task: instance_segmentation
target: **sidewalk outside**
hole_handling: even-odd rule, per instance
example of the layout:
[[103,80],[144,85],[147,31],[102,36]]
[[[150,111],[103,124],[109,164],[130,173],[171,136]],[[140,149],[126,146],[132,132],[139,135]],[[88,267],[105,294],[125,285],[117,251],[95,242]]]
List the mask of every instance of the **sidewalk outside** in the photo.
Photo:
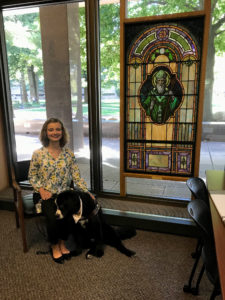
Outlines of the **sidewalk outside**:
[[[164,197],[174,197],[178,199],[182,198],[186,199],[190,199],[190,193],[185,182],[181,182],[164,180],[156,180],[136,178],[127,178],[127,194],[139,195],[141,196]],[[119,139],[111,138],[103,138],[102,143],[102,155],[103,177],[103,187],[104,191],[116,193],[120,193],[120,154]],[[225,166],[225,142],[220,142],[204,141],[201,143],[200,166],[199,176],[205,180],[205,170],[224,170]],[[16,137],[18,160],[30,159],[33,151],[41,146],[37,135],[21,135],[17,134]],[[78,162],[82,177],[84,177],[90,188],[89,146],[87,136],[84,139],[84,147],[75,152],[76,157]]]

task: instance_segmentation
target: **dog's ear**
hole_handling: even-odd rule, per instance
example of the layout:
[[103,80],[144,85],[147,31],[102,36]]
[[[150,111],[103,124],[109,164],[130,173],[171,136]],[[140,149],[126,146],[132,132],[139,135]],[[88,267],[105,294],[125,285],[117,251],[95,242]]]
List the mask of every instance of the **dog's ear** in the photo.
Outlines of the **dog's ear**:
[[70,190],[70,193],[71,197],[73,200],[78,202],[79,201],[80,203],[80,197],[81,199],[80,194],[81,193],[75,190]]
[[80,197],[83,201],[83,199],[89,200],[92,199],[92,198],[88,192],[80,192]]
[[66,205],[67,207],[67,209],[71,212],[69,213],[75,214],[79,212],[80,208],[80,200],[79,193],[77,191],[73,190],[67,190],[69,191],[65,191],[64,194],[62,201],[65,207]]

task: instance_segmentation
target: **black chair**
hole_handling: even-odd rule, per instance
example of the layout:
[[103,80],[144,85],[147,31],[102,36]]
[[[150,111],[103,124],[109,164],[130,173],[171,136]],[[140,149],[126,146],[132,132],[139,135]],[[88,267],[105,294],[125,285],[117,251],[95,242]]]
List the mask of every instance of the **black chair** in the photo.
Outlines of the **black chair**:
[[[209,206],[209,193],[205,183],[204,180],[198,177],[192,177],[187,180],[186,184],[190,191],[194,199],[200,199],[203,201]],[[194,250],[196,251],[191,254],[193,258],[194,258],[197,260],[201,252],[202,246],[201,239],[199,238],[197,242],[196,249]]]
[[205,183],[204,180],[198,177],[192,177],[187,180],[186,184],[195,199],[200,199],[203,201],[209,206],[209,193]]
[[219,277],[216,255],[214,239],[212,222],[210,209],[204,201],[200,199],[194,199],[189,203],[187,208],[189,213],[191,217],[194,221],[199,231],[199,233],[202,239],[202,247],[201,256],[203,263],[203,267],[202,267],[196,283],[196,286],[189,291],[184,289],[184,292],[190,292],[195,295],[199,294],[198,293],[200,282],[204,272],[205,271],[208,278],[214,287],[210,299],[211,300],[215,299],[215,297],[221,293]]
[[[200,199],[206,203],[208,207],[209,205],[209,194],[206,186],[204,181],[200,178],[198,177],[192,177],[187,180],[186,184],[189,189],[191,192],[193,198],[196,199]],[[191,253],[192,258],[196,259],[195,260],[190,276],[188,285],[184,285],[183,290],[186,292],[190,292],[194,294],[198,293],[197,292],[196,288],[192,288],[192,281],[199,262],[202,250],[203,243],[201,237],[199,237],[197,241],[197,244],[195,248],[195,251]]]
[[[26,232],[25,223],[25,216],[31,218],[35,217],[36,223],[37,228],[42,235],[47,241],[47,234],[43,215],[42,213],[38,213],[33,201],[33,191],[30,186],[28,182],[28,175],[30,163],[30,159],[25,161],[21,161],[15,162],[11,172],[12,174],[12,185],[14,196],[15,211],[16,223],[17,228],[21,229],[23,247],[23,251],[27,253],[28,249]],[[70,187],[74,189],[74,184],[72,180]],[[43,218],[36,218],[41,217]]]
[[[33,202],[33,191],[28,189],[28,184],[25,183],[28,179],[28,174],[30,163],[30,159],[25,161],[19,161],[15,163],[12,169],[12,184],[14,196],[15,211],[16,223],[17,228],[21,229],[23,247],[23,251],[26,252],[28,251],[26,232],[25,225],[25,215],[29,215],[30,217],[40,215],[36,213],[36,209]],[[26,193],[24,193],[26,189]]]

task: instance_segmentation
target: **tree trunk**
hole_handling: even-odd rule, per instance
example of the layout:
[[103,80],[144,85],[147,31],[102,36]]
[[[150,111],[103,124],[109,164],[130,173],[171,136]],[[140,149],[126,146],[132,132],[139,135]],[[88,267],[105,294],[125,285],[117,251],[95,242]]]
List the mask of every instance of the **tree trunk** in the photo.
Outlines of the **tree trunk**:
[[34,73],[34,78],[36,85],[36,95],[37,101],[39,104],[39,86],[38,82],[39,84],[39,79],[37,73]]
[[28,76],[29,83],[30,89],[30,101],[34,103],[37,103],[38,101],[38,95],[37,90],[36,79],[34,70],[34,66],[32,65],[28,67],[27,66]]
[[204,6],[205,2],[204,4],[205,0],[200,0],[199,3],[199,10],[203,10],[204,8]]
[[21,88],[21,100],[22,104],[24,104],[28,103],[28,100],[26,88],[25,79],[24,72],[21,72],[20,84]]

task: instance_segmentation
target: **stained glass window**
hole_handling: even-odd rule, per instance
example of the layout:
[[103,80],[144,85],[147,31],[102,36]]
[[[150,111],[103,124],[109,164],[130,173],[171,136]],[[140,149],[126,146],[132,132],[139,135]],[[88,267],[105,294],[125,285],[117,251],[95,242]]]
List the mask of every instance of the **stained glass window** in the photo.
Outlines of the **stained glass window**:
[[125,121],[125,171],[130,172],[161,174],[183,176],[191,176],[193,172],[199,98],[199,86],[203,21],[201,17],[181,22],[169,22],[157,24],[138,23],[125,25],[125,67],[126,73],[125,106],[126,110]]

